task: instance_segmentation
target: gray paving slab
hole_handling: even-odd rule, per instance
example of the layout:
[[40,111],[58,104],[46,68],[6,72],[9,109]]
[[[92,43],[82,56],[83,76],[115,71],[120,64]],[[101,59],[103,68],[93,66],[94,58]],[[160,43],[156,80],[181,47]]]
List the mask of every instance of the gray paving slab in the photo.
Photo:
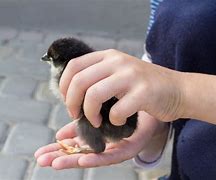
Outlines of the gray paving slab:
[[59,102],[59,100],[54,96],[49,88],[49,82],[45,81],[47,82],[41,82],[38,87],[36,94],[36,96],[35,94],[37,100],[49,102],[55,104]]
[[0,33],[0,42],[3,44],[16,37],[18,33],[18,31],[12,28],[2,27],[1,26]]
[[22,31],[19,33],[19,37],[18,35],[17,40],[23,42],[24,44],[24,42],[26,43],[28,41],[32,43],[39,43],[43,41],[44,35],[42,32],[38,31]]
[[6,79],[2,88],[2,94],[5,96],[10,96],[18,98],[31,98],[33,95],[36,88],[38,82],[35,80],[31,78],[23,77],[10,77]]
[[11,131],[3,148],[3,152],[8,154],[17,155],[22,155],[33,156],[34,152],[40,147],[49,143],[52,142],[53,136],[54,135],[53,130],[50,129],[45,126],[32,123],[22,123],[14,126]]
[[[19,61],[13,57],[11,57],[10,60],[4,61],[0,61],[0,76],[18,76],[16,77],[22,76],[32,78],[38,80],[47,80],[49,77],[49,69],[48,65],[45,65],[39,61],[38,61],[34,63],[31,62],[26,60],[27,61],[21,62]],[[17,56],[16,58],[18,58]]]
[[[17,50],[15,55],[14,53],[14,55],[18,61],[24,61],[30,63],[34,63],[38,64],[43,65],[43,62],[40,62],[40,59],[45,52],[45,49],[40,47],[40,44],[36,43],[32,43],[26,42],[20,45],[16,45],[16,47],[15,47]],[[11,46],[15,46],[14,44],[11,44]]]
[[12,98],[6,97],[8,98],[0,98],[0,107],[1,120],[5,121],[14,122],[22,122],[26,121],[28,122],[43,123],[47,122],[49,116],[50,110],[50,105],[44,102],[41,102],[35,101],[31,99],[23,99],[22,101],[16,98]]
[[7,134],[7,131],[9,127],[8,124],[4,123],[5,122],[0,121],[0,144],[2,144],[6,138]]
[[138,177],[134,169],[127,167],[111,166],[107,166],[109,167],[102,167],[89,169],[86,179],[87,180],[111,180],[109,179],[116,180],[138,180]]
[[4,81],[6,77],[4,76],[0,76],[0,86],[1,88],[2,84]]
[[25,160],[18,158],[14,156],[7,156],[0,154],[0,179],[3,180],[23,180],[24,178],[25,172],[28,164],[27,163]]
[[59,171],[49,168],[41,168],[37,166],[34,170],[33,173],[31,180],[61,180],[59,179],[66,180],[82,180],[83,174],[83,170],[81,169],[75,169],[63,170]]
[[5,46],[0,46],[0,61],[4,61],[13,56],[13,54],[17,52],[17,49],[11,47]]
[[65,125],[71,122],[72,120],[68,115],[68,114],[65,107],[61,102],[60,104],[56,105],[52,113],[50,124],[50,128],[51,127],[54,129],[59,129]]

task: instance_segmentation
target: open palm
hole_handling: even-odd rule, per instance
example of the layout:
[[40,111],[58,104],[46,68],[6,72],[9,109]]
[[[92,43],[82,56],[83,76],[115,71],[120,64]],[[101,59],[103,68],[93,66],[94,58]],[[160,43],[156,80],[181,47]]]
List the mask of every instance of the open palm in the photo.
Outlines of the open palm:
[[[54,143],[40,148],[35,152],[35,157],[39,165],[44,167],[49,165],[55,169],[80,168],[95,167],[100,166],[104,166],[112,164],[116,164],[121,162],[132,158],[141,151],[144,147],[148,145],[152,137],[152,136],[155,123],[152,119],[154,118],[147,118],[145,119],[139,120],[138,128],[132,136],[124,139],[117,143],[108,143],[107,142],[105,152],[97,154],[93,153],[87,154],[76,154],[68,155],[60,151],[61,147],[58,143]],[[80,146],[85,145],[85,142],[83,141],[77,136],[76,131],[77,125],[76,121],[74,121],[65,126],[58,131],[56,135],[56,138],[71,146],[75,146],[76,143]]]

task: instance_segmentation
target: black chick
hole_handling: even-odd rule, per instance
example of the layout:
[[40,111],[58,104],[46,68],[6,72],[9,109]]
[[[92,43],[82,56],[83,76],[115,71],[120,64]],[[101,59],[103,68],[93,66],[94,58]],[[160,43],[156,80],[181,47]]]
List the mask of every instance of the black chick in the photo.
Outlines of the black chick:
[[[84,114],[82,108],[81,113],[81,117],[78,122],[78,133],[85,142],[97,153],[103,152],[105,149],[105,144],[106,140],[114,141],[118,141],[122,139],[122,138],[126,138],[132,135],[135,130],[137,126],[137,113],[129,117],[124,125],[120,126],[115,126],[110,123],[109,118],[109,114],[111,107],[119,100],[114,97],[102,104],[102,107],[100,112],[102,116],[102,125],[98,128],[94,128],[87,119]],[[94,50],[87,45],[83,42],[74,38],[64,38],[56,40],[52,43],[48,49],[47,53],[40,59],[47,62],[51,65],[51,71],[50,88],[55,95],[60,98],[59,86],[59,82],[62,74],[68,62],[72,59],[94,51]]]

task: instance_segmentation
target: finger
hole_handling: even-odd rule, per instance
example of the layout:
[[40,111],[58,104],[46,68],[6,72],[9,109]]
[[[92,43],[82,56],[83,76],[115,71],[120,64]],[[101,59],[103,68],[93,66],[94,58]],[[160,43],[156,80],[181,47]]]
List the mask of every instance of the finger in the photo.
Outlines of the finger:
[[[41,155],[51,152],[56,151],[62,148],[61,147],[58,143],[53,143],[48,145],[47,145],[40,148],[36,151],[34,155],[36,159],[40,157]],[[73,145],[77,144],[77,141],[76,141],[72,139],[67,139],[63,140],[63,142],[71,146],[75,146]]]
[[93,154],[88,154],[85,156],[81,156],[78,161],[78,163],[80,166],[81,167],[88,168],[93,167],[104,166],[108,166],[114,164],[120,163],[131,158],[130,154],[129,153],[125,153],[123,149],[119,148],[115,148],[107,150],[105,152],[100,154],[96,154],[92,153]]
[[61,156],[66,156],[66,154],[60,151],[55,151],[51,152],[44,154],[38,157],[40,158],[37,159],[37,163],[41,166],[44,167],[51,166],[54,159],[55,159]]
[[61,140],[75,137],[76,136],[77,136],[76,130],[77,126],[77,120],[74,120],[74,121],[66,125],[59,130],[58,131],[56,134],[56,139]]
[[[100,114],[100,112],[102,104],[103,103],[116,95],[123,92],[127,91],[128,83],[126,79],[121,77],[123,75],[119,74],[115,74],[115,75],[110,76],[98,82],[92,86],[88,89],[85,96],[83,108],[84,108],[84,112],[87,118],[91,123],[93,126],[98,127],[99,127],[101,119]],[[121,81],[121,83],[119,83],[119,78]]]
[[103,51],[98,51],[96,52],[90,53],[77,58],[71,60],[66,67],[63,73],[59,84],[60,90],[64,97],[66,98],[67,91],[70,83],[74,75],[78,72],[94,64],[99,62],[103,59],[104,53]]
[[72,154],[74,155],[60,156],[58,157],[52,161],[52,167],[55,169],[61,170],[62,169],[77,168],[81,167],[79,166],[78,161],[81,156],[84,156],[84,154]]
[[128,117],[132,116],[134,114],[139,111],[140,107],[140,97],[138,97],[136,92],[130,92],[124,96],[111,108],[109,116],[110,120],[110,121],[113,125],[120,126],[125,124]]
[[40,148],[35,152],[34,156],[36,159],[43,154],[54,151],[58,151],[56,150],[60,149],[60,145],[57,143],[52,143],[54,144],[50,144],[46,146],[44,146]]
[[82,105],[83,101],[86,91],[90,86],[99,81],[107,77],[111,74],[111,69],[107,68],[106,62],[100,62],[98,63],[93,65],[81,71],[75,75],[74,76],[69,86],[66,97],[66,103],[67,107],[74,117],[74,118],[78,118],[81,105]]

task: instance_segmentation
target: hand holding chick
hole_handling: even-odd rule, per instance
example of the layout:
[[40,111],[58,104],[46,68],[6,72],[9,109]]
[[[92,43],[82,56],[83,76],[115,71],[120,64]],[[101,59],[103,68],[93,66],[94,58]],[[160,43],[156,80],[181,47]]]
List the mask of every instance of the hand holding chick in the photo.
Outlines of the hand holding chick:
[[[111,123],[109,119],[109,115],[111,107],[119,100],[115,97],[110,97],[112,98],[103,103],[101,108],[100,113],[102,117],[102,125],[98,128],[93,127],[86,117],[83,110],[83,105],[81,105],[81,111],[78,123],[78,133],[93,150],[97,153],[104,152],[105,148],[106,141],[119,141],[124,138],[126,138],[132,135],[137,126],[137,113],[134,114],[127,118],[127,120],[125,124],[121,126],[116,126]],[[48,62],[51,66],[51,71],[50,88],[55,95],[59,98],[61,97],[59,90],[59,83],[63,72],[69,61],[73,59],[81,56],[88,53],[93,52],[93,49],[81,41],[73,38],[65,38],[54,41],[48,49],[47,53],[42,57],[42,60]]]

